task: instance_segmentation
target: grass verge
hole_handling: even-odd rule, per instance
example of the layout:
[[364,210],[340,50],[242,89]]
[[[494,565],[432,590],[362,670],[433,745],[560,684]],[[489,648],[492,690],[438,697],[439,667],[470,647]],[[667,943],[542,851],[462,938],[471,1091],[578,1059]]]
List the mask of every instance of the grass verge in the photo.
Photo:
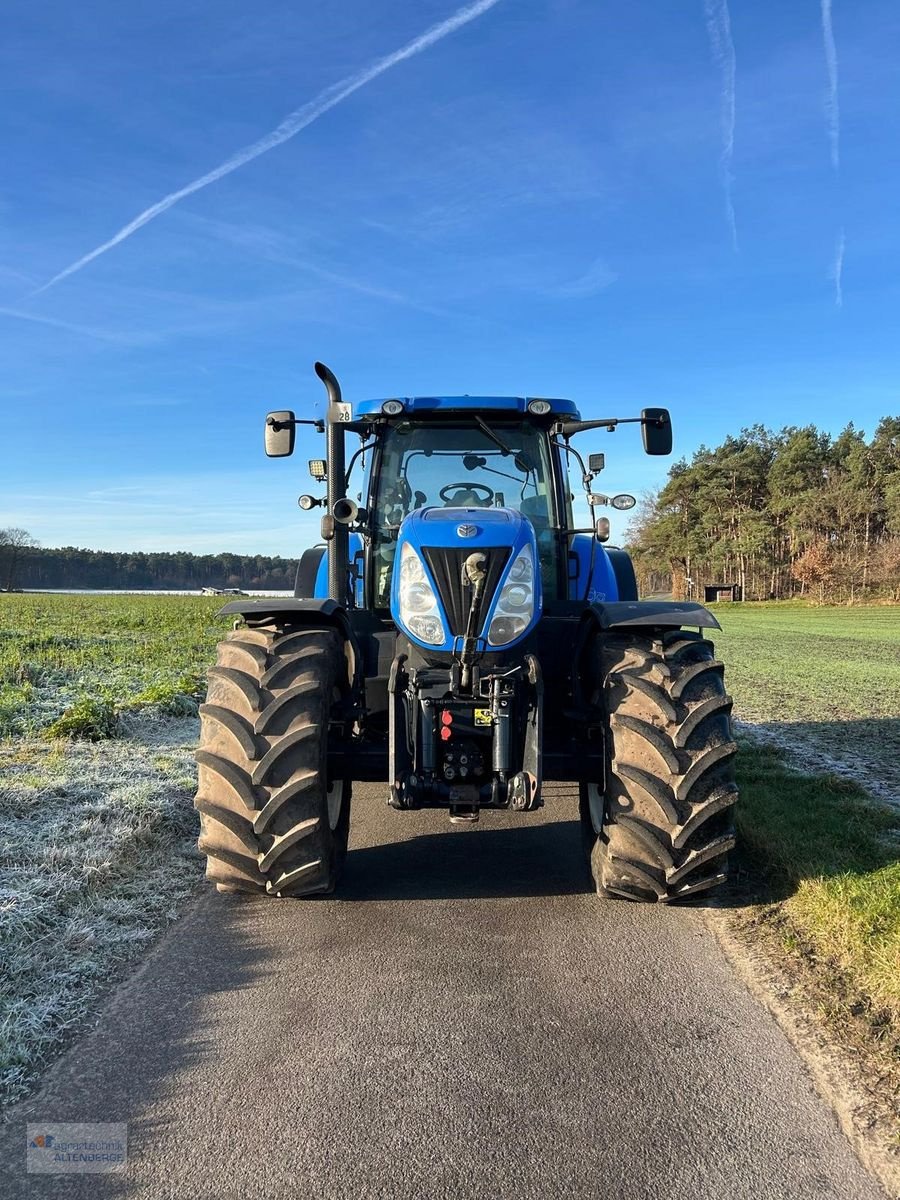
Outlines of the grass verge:
[[788,768],[780,751],[742,738],[738,762],[741,801],[737,809],[740,838],[732,898],[734,928],[766,946],[790,972],[832,1037],[869,1063],[871,1077],[878,1079],[881,1098],[892,1117],[892,1136],[900,1148],[900,1018],[900,813],[873,804],[869,796],[851,781],[837,776],[806,776]]

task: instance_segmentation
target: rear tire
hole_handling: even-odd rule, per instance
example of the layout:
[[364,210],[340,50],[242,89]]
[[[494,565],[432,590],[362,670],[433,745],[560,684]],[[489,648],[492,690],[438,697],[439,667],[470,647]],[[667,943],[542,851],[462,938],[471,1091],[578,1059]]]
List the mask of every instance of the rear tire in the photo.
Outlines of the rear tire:
[[327,753],[329,726],[336,718],[335,706],[346,686],[347,673],[340,638],[330,629],[239,628],[218,645],[217,665],[209,670],[207,699],[200,709],[199,781],[195,805],[202,817],[199,847],[207,856],[207,875],[222,892],[256,892],[279,896],[326,894],[335,888],[346,855],[350,812],[350,783],[327,781]]
[[722,663],[715,661],[712,644],[697,633],[673,629],[660,637],[607,637],[595,647],[592,667],[594,703],[604,709],[607,733],[607,786],[604,794],[596,784],[580,785],[581,826],[594,880],[600,895],[661,903],[687,899],[723,883],[727,877],[727,853],[735,845],[733,812],[737,797],[730,715],[732,700],[725,692]]

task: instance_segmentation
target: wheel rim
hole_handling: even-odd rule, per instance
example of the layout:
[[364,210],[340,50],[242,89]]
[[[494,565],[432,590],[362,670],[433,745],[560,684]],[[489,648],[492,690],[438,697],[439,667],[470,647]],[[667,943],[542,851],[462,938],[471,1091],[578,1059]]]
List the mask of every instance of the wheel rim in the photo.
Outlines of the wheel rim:
[[588,806],[592,825],[594,832],[599,835],[602,831],[605,808],[604,796],[596,783],[588,783],[587,790]]
[[336,830],[340,818],[343,805],[344,789],[344,781],[337,781],[328,788],[326,794],[327,807],[329,826],[332,831]]

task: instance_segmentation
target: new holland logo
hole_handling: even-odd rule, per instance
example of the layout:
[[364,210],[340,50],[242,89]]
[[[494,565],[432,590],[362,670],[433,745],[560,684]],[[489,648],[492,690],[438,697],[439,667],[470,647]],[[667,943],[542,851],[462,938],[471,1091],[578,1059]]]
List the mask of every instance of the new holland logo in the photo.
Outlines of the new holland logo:
[[478,531],[477,526],[470,524],[463,524],[458,526],[456,531],[459,537],[464,538],[470,538],[476,536]]

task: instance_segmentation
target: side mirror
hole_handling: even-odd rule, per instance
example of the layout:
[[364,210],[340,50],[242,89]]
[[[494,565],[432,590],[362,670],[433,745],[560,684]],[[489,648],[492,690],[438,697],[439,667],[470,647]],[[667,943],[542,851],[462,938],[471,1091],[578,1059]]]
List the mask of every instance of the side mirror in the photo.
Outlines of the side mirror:
[[670,416],[668,410],[663,408],[647,408],[642,410],[641,418],[642,436],[645,452],[649,455],[669,455],[672,451],[672,429]]
[[265,428],[265,454],[270,457],[283,457],[290,456],[294,449],[295,433],[294,412],[287,410],[268,413]]

